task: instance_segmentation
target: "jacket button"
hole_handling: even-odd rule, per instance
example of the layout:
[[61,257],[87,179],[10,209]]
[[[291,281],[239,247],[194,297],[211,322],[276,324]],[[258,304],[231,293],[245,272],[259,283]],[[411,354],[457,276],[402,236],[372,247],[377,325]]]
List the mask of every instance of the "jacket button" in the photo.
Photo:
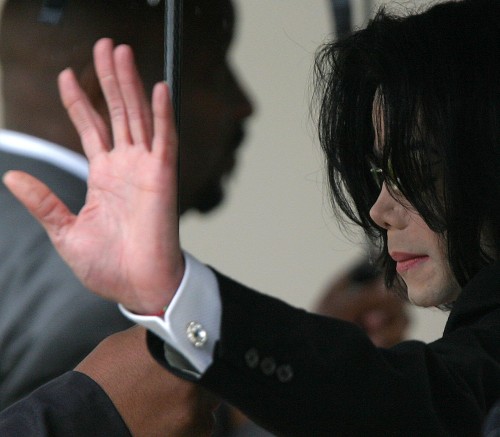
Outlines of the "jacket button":
[[247,351],[244,356],[245,360],[246,363],[248,367],[253,369],[257,367],[259,362],[259,355],[257,349],[253,348]]
[[293,370],[291,366],[287,364],[283,365],[280,365],[276,370],[276,376],[279,381],[283,383],[289,382],[293,377]]
[[276,363],[274,359],[270,357],[267,357],[262,359],[260,366],[261,370],[264,374],[264,375],[269,376],[273,374],[275,372],[276,368]]

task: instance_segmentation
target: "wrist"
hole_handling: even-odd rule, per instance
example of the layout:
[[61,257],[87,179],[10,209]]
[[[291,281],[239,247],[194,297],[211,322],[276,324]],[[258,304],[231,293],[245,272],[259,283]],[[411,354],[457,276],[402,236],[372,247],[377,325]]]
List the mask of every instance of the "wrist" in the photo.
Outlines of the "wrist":
[[177,267],[167,272],[161,279],[160,277],[155,280],[155,291],[146,288],[138,289],[134,293],[134,302],[129,304],[128,302],[121,302],[124,307],[131,312],[138,315],[163,317],[174,296],[181,285],[186,270],[184,257],[181,253],[178,262],[171,262]]

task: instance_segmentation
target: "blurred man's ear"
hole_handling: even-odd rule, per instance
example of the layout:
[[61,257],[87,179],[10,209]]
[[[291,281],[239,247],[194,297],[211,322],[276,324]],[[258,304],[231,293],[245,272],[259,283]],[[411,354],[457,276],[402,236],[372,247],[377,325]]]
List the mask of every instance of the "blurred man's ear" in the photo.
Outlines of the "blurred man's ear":
[[38,21],[45,24],[57,25],[61,21],[66,0],[44,0],[38,17]]

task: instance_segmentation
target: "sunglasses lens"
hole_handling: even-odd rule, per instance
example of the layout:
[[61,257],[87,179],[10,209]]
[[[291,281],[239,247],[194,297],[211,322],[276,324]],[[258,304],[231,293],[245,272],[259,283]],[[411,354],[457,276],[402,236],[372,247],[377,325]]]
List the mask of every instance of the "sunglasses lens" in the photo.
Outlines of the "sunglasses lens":
[[398,186],[397,181],[399,181],[399,180],[395,174],[394,169],[393,171],[392,161],[388,160],[388,165],[387,174],[388,172],[387,178],[388,182],[393,190],[397,190]]
[[384,182],[385,182],[390,186],[393,191],[399,191],[398,186],[399,179],[395,175],[391,163],[389,162],[387,174],[388,175],[384,174],[384,170],[377,166],[372,162],[370,162],[370,172],[372,176],[375,183],[380,190]]
[[375,183],[380,190],[384,181],[384,177],[383,170],[372,163],[371,162],[371,167],[370,172],[372,176]]

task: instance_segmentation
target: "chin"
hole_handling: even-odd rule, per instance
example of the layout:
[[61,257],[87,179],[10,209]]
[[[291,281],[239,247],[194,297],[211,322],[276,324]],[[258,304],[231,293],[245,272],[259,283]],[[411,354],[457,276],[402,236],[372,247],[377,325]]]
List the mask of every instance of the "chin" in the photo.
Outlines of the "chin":
[[432,307],[436,307],[442,304],[441,300],[435,296],[429,296],[430,293],[419,290],[413,290],[409,288],[408,291],[408,296],[410,303],[416,306],[425,308]]
[[211,212],[219,206],[224,201],[224,192],[221,186],[206,186],[202,191],[193,193],[183,192],[181,186],[181,192],[180,213],[181,215],[189,211],[196,211],[203,214]]
[[420,307],[444,307],[453,303],[457,298],[460,293],[461,289],[457,282],[451,279],[434,283],[430,282],[424,286],[415,286],[413,287],[407,283],[408,295],[409,301],[413,304]]
[[194,209],[203,214],[211,212],[219,206],[223,202],[224,198],[224,193],[221,187],[216,188],[218,189],[207,190],[201,195],[196,203],[193,208]]

